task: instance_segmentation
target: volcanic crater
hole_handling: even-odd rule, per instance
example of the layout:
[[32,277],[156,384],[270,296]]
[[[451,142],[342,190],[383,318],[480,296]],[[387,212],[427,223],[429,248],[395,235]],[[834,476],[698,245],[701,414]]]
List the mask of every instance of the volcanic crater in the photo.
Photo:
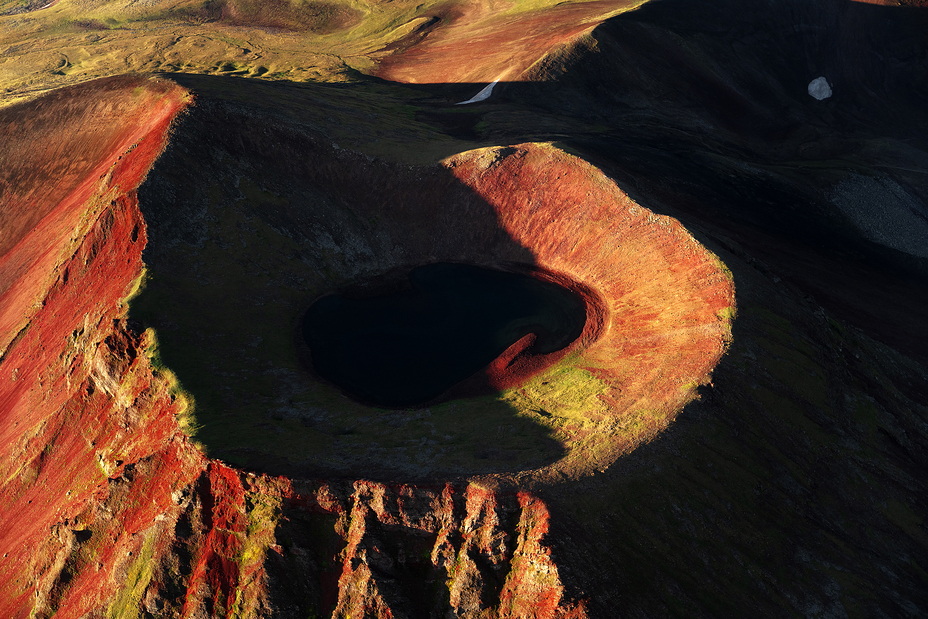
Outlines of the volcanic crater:
[[[292,476],[317,474],[416,479],[495,475],[577,477],[607,466],[619,455],[659,432],[694,395],[727,346],[734,303],[733,284],[723,265],[675,220],[657,215],[634,203],[595,167],[548,144],[530,143],[466,151],[431,165],[404,165],[350,152],[280,122],[265,123],[233,106],[200,104],[180,123],[174,139],[139,193],[150,239],[145,255],[149,278],[141,295],[132,301],[131,315],[157,330],[161,357],[196,403],[197,439],[210,455],[247,469]],[[304,316],[310,301],[341,290],[390,289],[416,266],[449,263],[526,275],[570,291],[583,315],[560,347],[544,349],[536,328],[521,332],[467,371],[421,397],[378,400],[368,394],[348,396],[323,372],[314,371],[304,336]],[[406,382],[398,365],[384,384]],[[363,376],[363,362],[345,365]]]

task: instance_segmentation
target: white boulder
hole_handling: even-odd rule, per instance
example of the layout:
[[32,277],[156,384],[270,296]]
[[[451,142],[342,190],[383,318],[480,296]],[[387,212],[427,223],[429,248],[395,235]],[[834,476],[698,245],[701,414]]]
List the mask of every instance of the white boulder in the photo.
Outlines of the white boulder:
[[832,96],[832,91],[831,87],[825,78],[826,77],[818,77],[810,82],[808,86],[808,94],[818,100],[822,100]]

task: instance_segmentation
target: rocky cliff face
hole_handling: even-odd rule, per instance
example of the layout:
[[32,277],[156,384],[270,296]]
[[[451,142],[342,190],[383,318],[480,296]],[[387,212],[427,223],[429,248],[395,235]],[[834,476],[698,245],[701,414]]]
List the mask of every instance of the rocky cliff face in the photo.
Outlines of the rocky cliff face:
[[[397,486],[361,481],[350,484],[311,484],[294,482],[283,502],[276,546],[267,565],[272,591],[288,593],[278,596],[280,614],[298,616],[315,598],[332,605],[333,617],[445,616],[527,618],[586,617],[582,605],[569,601],[545,540],[550,516],[543,502],[528,493],[499,492],[473,484],[428,487]],[[291,578],[294,571],[316,577],[319,589],[308,583]],[[310,531],[322,533],[331,524],[326,536],[312,537]],[[332,554],[331,549],[341,546],[341,553]]]
[[185,104],[185,92],[173,84],[132,78],[105,81],[94,86],[75,88],[29,106],[4,111],[4,134],[13,140],[4,142],[4,225],[8,250],[3,257],[5,337],[0,384],[3,441],[9,448],[3,457],[3,615],[14,616],[62,614],[77,616],[101,607],[123,584],[129,566],[177,513],[170,492],[189,483],[204,463],[187,444],[174,419],[184,406],[171,393],[171,382],[152,369],[145,349],[153,344],[150,333],[141,333],[125,322],[125,301],[141,274],[145,229],[134,192],[165,142],[170,121]]

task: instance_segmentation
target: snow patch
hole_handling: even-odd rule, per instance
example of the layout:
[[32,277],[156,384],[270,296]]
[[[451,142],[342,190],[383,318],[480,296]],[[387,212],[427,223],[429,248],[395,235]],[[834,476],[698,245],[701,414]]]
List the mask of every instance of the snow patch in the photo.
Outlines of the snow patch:
[[495,86],[499,82],[499,78],[486,86],[470,99],[455,104],[458,105],[462,105],[474,103],[486,100],[490,97]]

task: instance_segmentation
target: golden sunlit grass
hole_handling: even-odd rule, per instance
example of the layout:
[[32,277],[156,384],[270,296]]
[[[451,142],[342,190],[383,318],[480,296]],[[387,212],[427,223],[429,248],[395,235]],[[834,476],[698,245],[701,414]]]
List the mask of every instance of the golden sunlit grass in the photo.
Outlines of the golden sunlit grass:
[[294,10],[261,11],[254,2],[237,2],[232,10],[213,10],[211,6],[219,3],[166,1],[141,8],[135,4],[62,1],[51,7],[26,13],[7,14],[18,6],[18,2],[0,2],[0,104],[8,104],[56,87],[117,73],[161,71],[236,75],[300,81],[342,81],[349,79],[351,66],[370,66],[368,56],[409,32],[416,17],[429,10],[434,3],[393,2],[387,5],[357,0],[335,3],[298,3]]
[[[338,0],[330,2],[279,0],[258,3],[254,0],[164,0],[153,3],[109,2],[62,0],[50,6],[21,0],[0,1],[0,106],[33,97],[51,89],[104,76],[132,72],[174,72],[229,75],[277,80],[333,82],[351,81],[354,70],[369,74],[377,69],[378,62],[397,50],[389,47],[428,23],[443,28],[454,23],[454,39],[486,36],[485,30],[520,15],[535,14],[569,3],[548,0],[514,0],[504,12],[479,4],[460,4],[465,17],[444,17],[434,23],[435,16],[453,13],[453,5],[432,0],[421,2],[398,0],[387,3],[364,0]],[[640,5],[634,2],[595,10],[587,17],[593,23]]]
[[[516,15],[536,11],[540,12],[565,4],[557,0],[511,0],[511,8],[504,12],[507,15]],[[631,4],[623,3],[613,11],[603,11],[606,17],[616,14],[626,12],[646,3],[649,0],[637,0]],[[585,2],[592,2],[596,0],[581,0],[581,2],[575,2],[570,4],[579,4]],[[605,17],[597,17],[598,21]]]

